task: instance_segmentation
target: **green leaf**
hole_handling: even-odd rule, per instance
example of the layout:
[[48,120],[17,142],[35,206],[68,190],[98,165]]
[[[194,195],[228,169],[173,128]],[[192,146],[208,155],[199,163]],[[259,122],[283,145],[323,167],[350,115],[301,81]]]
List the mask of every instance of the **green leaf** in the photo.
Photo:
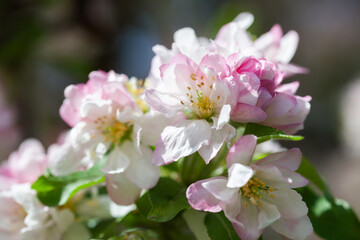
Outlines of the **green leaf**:
[[281,131],[274,128],[257,124],[253,123],[248,123],[245,128],[244,135],[252,134],[256,136],[257,136],[257,142],[258,144],[269,140],[286,140],[299,141],[303,139],[303,137],[302,136],[294,135],[287,135],[285,134]]
[[140,214],[146,217],[147,217],[152,207],[152,204],[149,197],[149,193],[147,192],[141,196],[136,202],[137,209],[139,210]]
[[210,239],[207,233],[205,223],[204,224],[205,217],[207,213],[202,211],[198,211],[191,208],[187,210],[182,214],[182,215],[185,221],[190,229],[196,237],[197,240],[210,240]]
[[240,240],[233,227],[229,220],[227,219],[223,213],[224,212],[220,212],[218,213],[208,213],[205,218],[205,223],[207,230],[207,232],[211,240]]
[[297,172],[310,181],[322,191],[325,192],[327,191],[327,187],[325,181],[324,181],[322,176],[317,172],[316,168],[312,165],[310,161],[304,157],[303,156],[302,161]]
[[147,194],[143,195],[136,203],[139,210],[142,214],[147,215],[147,219],[158,222],[165,222],[170,220],[176,216],[180,211],[189,207],[187,199],[185,195],[186,188],[182,185],[175,181],[169,178],[160,178],[159,182],[153,189],[149,190]]
[[360,222],[354,212],[346,201],[339,199],[330,199],[323,196],[318,195],[308,187],[297,189],[297,190],[303,197],[303,199],[306,203],[309,209],[308,215],[313,225],[314,231],[321,237],[325,239],[334,240],[338,240],[347,239],[352,240],[360,239]]
[[86,171],[77,172],[64,176],[54,176],[50,174],[39,177],[37,181],[33,183],[32,188],[37,191],[37,195],[39,200],[45,205],[53,207],[58,206],[64,205],[74,194],[80,190],[97,184],[105,181],[104,173],[100,170],[103,166],[104,162],[103,160]]

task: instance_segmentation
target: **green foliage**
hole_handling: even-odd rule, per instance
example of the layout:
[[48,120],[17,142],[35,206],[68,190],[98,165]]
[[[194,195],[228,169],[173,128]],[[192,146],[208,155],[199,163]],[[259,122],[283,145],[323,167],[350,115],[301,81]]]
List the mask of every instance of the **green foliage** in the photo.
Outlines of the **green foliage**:
[[205,218],[205,223],[207,230],[207,232],[211,240],[240,240],[232,225],[228,219],[225,216],[223,212],[218,212],[220,213],[208,213]]
[[[322,238],[331,240],[354,239],[360,239],[360,223],[356,215],[347,202],[343,200],[333,198],[322,176],[318,173],[313,165],[303,156],[302,162],[297,172],[307,178],[312,184],[304,188],[296,189],[301,194],[309,209],[308,215],[313,225],[314,231]],[[316,189],[312,188],[311,185],[316,186]]]
[[159,182],[154,188],[150,190],[139,199],[136,204],[140,212],[150,220],[158,222],[165,222],[170,220],[176,216],[180,211],[189,207],[185,194],[186,188],[177,182],[169,178],[160,178]]
[[339,240],[346,239],[353,240],[360,239],[360,223],[356,215],[347,202],[343,200],[326,197],[317,194],[309,187],[298,189],[298,191],[303,197],[303,199],[306,203],[309,209],[308,215],[313,225],[314,231],[321,237],[325,239],[332,240]]
[[36,182],[32,186],[33,189],[37,191],[37,195],[39,200],[45,205],[53,207],[64,205],[75,193],[82,189],[104,182],[105,179],[104,174],[101,170],[105,161],[101,161],[88,170],[86,171],[77,172],[64,176],[55,176],[51,174],[44,175],[40,176]]
[[256,136],[257,136],[257,142],[258,144],[269,140],[286,140],[299,141],[303,139],[303,137],[302,136],[294,135],[287,135],[285,134],[281,131],[274,128],[257,124],[253,123],[248,123],[245,128],[244,135],[252,134]]

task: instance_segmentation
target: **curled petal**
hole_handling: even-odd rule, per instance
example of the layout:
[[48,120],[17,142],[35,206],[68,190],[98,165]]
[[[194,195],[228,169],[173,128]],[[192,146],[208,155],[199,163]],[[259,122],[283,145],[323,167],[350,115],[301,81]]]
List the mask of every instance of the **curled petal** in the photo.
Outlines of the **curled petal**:
[[220,200],[217,198],[205,188],[204,188],[203,184],[207,182],[211,182],[218,179],[224,182],[224,187],[226,184],[226,179],[221,177],[215,177],[217,178],[213,178],[195,182],[189,186],[186,192],[186,196],[191,207],[197,210],[200,210],[212,212],[218,212],[222,210],[221,206],[220,205]]

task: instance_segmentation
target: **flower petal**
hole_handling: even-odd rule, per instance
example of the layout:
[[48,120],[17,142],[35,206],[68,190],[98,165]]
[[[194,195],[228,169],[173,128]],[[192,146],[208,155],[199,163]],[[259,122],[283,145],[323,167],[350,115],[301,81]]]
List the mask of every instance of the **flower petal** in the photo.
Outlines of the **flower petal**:
[[120,205],[129,205],[135,202],[136,200],[140,195],[141,189],[131,182],[122,174],[107,174],[106,176],[105,174],[106,183],[106,187],[109,195],[112,200],[116,203]]
[[271,224],[275,221],[279,219],[281,215],[276,206],[277,205],[272,204],[262,200],[260,200],[262,206],[259,213],[258,217],[259,225],[259,229],[263,229]]
[[148,147],[140,146],[141,153],[139,153],[137,149],[131,141],[127,141],[122,144],[121,148],[125,153],[131,160],[129,165],[124,174],[126,177],[128,179],[138,187],[142,189],[149,189],[155,186],[159,178],[159,171],[158,167],[152,165],[151,161],[152,159],[152,151]]
[[233,164],[232,164],[230,169],[229,170],[229,177],[228,182],[226,186],[230,188],[240,188],[243,186],[251,179],[255,172],[251,169],[253,168],[237,163]]
[[157,166],[165,165],[177,160],[182,157],[187,156],[197,151],[204,145],[208,144],[211,136],[211,130],[209,125],[207,121],[203,120],[185,120],[173,126],[169,126],[164,129],[158,142],[155,149],[153,157],[153,164]]
[[276,205],[282,217],[287,218],[299,218],[308,214],[308,209],[306,205],[302,200],[302,196],[294,190],[290,189],[279,189],[272,192],[275,198],[271,198],[266,196],[266,201],[268,202]]
[[303,216],[303,217],[292,219],[281,218],[272,224],[271,225],[272,228],[277,232],[289,238],[294,239],[298,239],[300,240],[305,239],[313,232],[313,228],[309,218],[307,217],[309,216]]
[[263,231],[262,229],[259,229],[259,225],[257,217],[258,215],[258,209],[253,204],[249,204],[246,208],[243,204],[241,207],[241,211],[237,218],[237,222],[232,222],[233,225],[235,230],[239,237],[243,240],[254,240],[258,239],[261,235]]
[[234,136],[236,131],[235,128],[228,124],[221,128],[223,129],[217,130],[211,127],[211,139],[209,140],[209,144],[202,146],[198,151],[200,155],[204,160],[207,165],[210,161],[210,160],[214,158],[223,145],[224,141],[227,141],[229,137]]
[[266,119],[266,115],[264,111],[258,107],[243,103],[238,103],[235,110],[234,111],[231,115],[231,120],[232,120],[239,123],[258,122],[264,121]]
[[234,163],[239,163],[245,165],[249,165],[250,161],[251,161],[255,151],[257,141],[256,136],[252,135],[245,135],[236,141],[234,145],[230,148],[226,161],[229,170]]
[[261,159],[255,163],[256,165],[261,166],[270,165],[282,168],[285,168],[294,171],[298,169],[300,165],[302,158],[302,154],[299,148],[293,148],[293,149],[286,151],[272,154],[262,159]]
[[206,181],[202,182],[202,186],[214,196],[222,202],[230,202],[238,193],[238,189],[232,189],[227,187],[227,179],[222,177],[214,177],[216,178],[211,178],[211,181]]
[[277,55],[275,60],[282,63],[289,63],[290,61],[293,57],[296,51],[298,45],[299,39],[298,33],[294,31],[289,31],[288,33],[283,36],[280,42],[280,45],[278,50]]
[[167,117],[171,117],[175,115],[178,111],[179,111],[184,108],[181,104],[180,100],[179,100],[171,95],[170,94],[162,93],[154,89],[149,89],[145,91],[145,100],[150,107],[154,110],[159,112],[163,114]]
[[102,170],[104,172],[108,174],[114,174],[121,173],[125,171],[129,165],[130,161],[129,157],[125,154],[121,150],[120,148],[116,146],[110,153],[107,160],[106,164]]
[[223,186],[226,186],[226,178],[222,177],[214,177],[216,178],[205,179],[207,180],[198,181],[194,183],[189,186],[186,192],[186,196],[191,207],[197,210],[200,210],[212,212],[218,212],[222,210],[221,206],[220,205],[220,200],[217,198],[203,186],[203,184],[209,182],[210,185],[213,181],[217,181],[219,180],[223,182]]

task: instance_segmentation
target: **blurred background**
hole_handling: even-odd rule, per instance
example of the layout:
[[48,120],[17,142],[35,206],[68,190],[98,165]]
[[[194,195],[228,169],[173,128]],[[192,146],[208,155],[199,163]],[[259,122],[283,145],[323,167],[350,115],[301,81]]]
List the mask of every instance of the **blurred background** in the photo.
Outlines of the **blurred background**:
[[300,39],[298,50],[292,62],[310,69],[310,74],[292,77],[289,81],[297,80],[301,81],[298,95],[309,95],[313,96],[311,112],[305,124],[305,129],[298,134],[305,135],[305,141],[285,144],[288,148],[298,146],[327,179],[334,194],[350,202],[359,216],[360,213],[360,126],[360,1],[356,0],[339,1],[335,0],[272,1],[190,0],[164,0],[152,1],[138,0],[126,1],[102,0],[0,0],[0,157],[5,160],[9,153],[16,149],[21,139],[32,137],[39,138],[47,147],[56,140],[57,135],[68,127],[60,118],[58,112],[63,99],[63,90],[68,85],[87,81],[87,76],[90,71],[100,69],[111,70],[144,79],[149,71],[153,55],[151,47],[158,43],[169,47],[173,39],[173,33],[179,28],[188,26],[194,28],[198,36],[205,36],[213,39],[221,26],[230,21],[240,12],[249,11],[255,15],[255,22],[248,31],[258,36],[268,31],[276,23],[281,24],[285,33],[292,29],[299,33]]

